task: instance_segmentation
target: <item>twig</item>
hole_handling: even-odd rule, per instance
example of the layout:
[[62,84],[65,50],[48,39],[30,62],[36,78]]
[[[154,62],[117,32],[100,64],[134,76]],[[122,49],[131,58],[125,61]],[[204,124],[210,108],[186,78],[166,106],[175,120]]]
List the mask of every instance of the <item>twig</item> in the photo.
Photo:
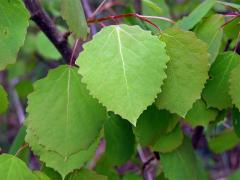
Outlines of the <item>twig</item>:
[[122,18],[131,17],[136,17],[148,23],[156,28],[160,31],[162,30],[155,24],[149,20],[144,16],[134,13],[128,13],[126,14],[122,14],[114,16],[109,16],[101,18],[95,19],[90,19],[87,21],[89,24],[101,22],[109,20],[113,20]]
[[[145,167],[147,163],[148,164],[147,162],[150,160],[146,158],[148,157],[145,157],[145,155],[143,151],[141,146],[139,145],[138,144],[137,149],[138,153],[140,158],[144,165]],[[147,171],[146,172],[146,179],[149,180],[153,180],[153,177],[151,173]]]
[[172,23],[172,24],[176,24],[176,22],[168,18],[159,16],[150,16],[144,15],[140,15],[138,16],[144,17],[148,19],[156,19],[161,20]]
[[204,128],[203,126],[197,126],[194,130],[194,132],[192,136],[192,144],[194,148],[194,149],[198,149],[197,148],[202,137],[203,136]]
[[19,148],[15,155],[16,156],[17,156],[26,148],[30,146],[26,143],[27,144],[25,144],[21,147]]
[[108,0],[103,0],[99,6],[97,8],[91,15],[90,18],[92,18],[96,16],[97,13],[98,15],[98,13],[107,1]]
[[15,81],[11,81],[9,84],[10,88],[9,86],[10,90],[9,91],[12,97],[12,100],[16,110],[16,112],[18,119],[19,124],[21,125],[23,124],[25,120],[25,116],[23,108],[18,96],[18,95],[15,90],[14,87],[16,83],[13,82]]
[[31,15],[31,18],[38,26],[44,33],[54,45],[60,53],[65,60],[65,61],[69,63],[71,58],[72,50],[69,45],[68,43],[65,35],[57,30],[56,26],[52,20],[49,16],[43,9],[40,4],[38,0],[24,0],[25,5],[26,7],[29,11]]
[[141,0],[134,0],[134,5],[135,11],[137,14],[141,14],[142,12],[142,4]]
[[[89,4],[89,0],[82,0],[82,4],[84,8],[85,12],[87,18],[90,18],[92,15],[92,11]],[[97,29],[95,25],[90,25],[91,33],[93,35],[97,33]]]

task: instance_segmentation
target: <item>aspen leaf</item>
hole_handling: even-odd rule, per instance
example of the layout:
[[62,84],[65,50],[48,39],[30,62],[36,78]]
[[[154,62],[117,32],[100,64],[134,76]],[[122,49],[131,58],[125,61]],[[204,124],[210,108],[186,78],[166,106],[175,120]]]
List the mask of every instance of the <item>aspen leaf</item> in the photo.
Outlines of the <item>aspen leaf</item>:
[[164,71],[166,68],[166,64],[169,60],[165,50],[165,42],[159,41],[158,37],[151,35],[151,31],[145,31],[137,26],[119,25],[104,27],[98,34],[94,36],[93,40],[84,45],[84,50],[77,59],[77,63],[80,67],[79,72],[83,77],[82,82],[87,84],[87,87],[92,95],[98,99],[108,110],[120,115],[121,117],[130,121],[135,126],[137,119],[146,108],[153,103],[157,95],[161,90],[161,86],[166,76]]

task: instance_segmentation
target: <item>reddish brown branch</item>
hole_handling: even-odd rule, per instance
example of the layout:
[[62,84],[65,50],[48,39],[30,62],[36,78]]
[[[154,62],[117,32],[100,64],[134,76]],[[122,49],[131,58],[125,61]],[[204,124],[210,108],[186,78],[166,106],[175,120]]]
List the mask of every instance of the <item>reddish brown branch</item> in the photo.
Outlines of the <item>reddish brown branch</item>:
[[148,23],[156,28],[160,31],[162,30],[155,24],[154,23],[143,16],[135,13],[128,13],[126,14],[122,14],[114,16],[109,16],[101,18],[95,19],[90,19],[87,21],[89,24],[93,23],[97,23],[109,20],[113,20],[122,18],[131,17],[136,17]]

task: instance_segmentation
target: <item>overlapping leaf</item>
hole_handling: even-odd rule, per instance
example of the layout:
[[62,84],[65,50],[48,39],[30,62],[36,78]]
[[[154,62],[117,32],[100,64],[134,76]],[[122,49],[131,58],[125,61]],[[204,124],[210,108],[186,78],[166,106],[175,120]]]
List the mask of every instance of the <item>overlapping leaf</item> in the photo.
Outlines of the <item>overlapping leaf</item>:
[[203,97],[206,102],[208,107],[212,107],[217,108],[221,110],[230,107],[232,103],[229,94],[229,77],[232,70],[239,64],[240,60],[240,56],[233,52],[226,52],[219,55],[219,56],[211,67],[210,72],[210,78],[207,82],[203,91]]
[[164,110],[159,110],[154,106],[156,105],[151,105],[153,106],[148,107],[148,109],[143,112],[139,118],[137,124],[135,129],[134,127],[134,131],[137,138],[141,145],[146,146],[151,146],[155,144],[156,142],[160,137],[162,135],[173,130],[178,122],[178,116],[170,113],[168,111]]
[[47,149],[58,153],[67,158],[71,155],[87,148],[96,138],[99,134],[100,131],[106,118],[106,113],[105,108],[101,106],[98,102],[89,95],[84,84],[81,83],[81,78],[77,73],[76,68],[65,65],[50,71],[47,77],[35,83],[34,92],[29,97],[27,112],[28,112],[28,117],[27,126],[33,131],[34,135],[38,137],[38,143],[42,145]]
[[109,179],[105,176],[98,174],[95,172],[91,170],[83,169],[80,170],[75,172],[74,172],[70,175],[66,177],[66,180],[107,180]]
[[38,143],[39,140],[37,136],[35,136],[31,129],[27,130],[26,142],[28,142],[34,153],[39,156],[40,160],[46,163],[46,166],[53,168],[55,170],[60,173],[63,178],[69,173],[73,171],[74,169],[78,169],[82,167],[86,162],[90,160],[95,153],[96,149],[97,149],[100,138],[97,138],[90,147],[84,150],[82,150],[66,158],[66,157],[60,155],[59,153],[52,151],[47,150],[46,148]]
[[13,0],[9,1],[5,0],[0,0],[0,15],[1,13],[0,20],[0,70],[2,70],[9,64],[11,64],[15,62],[17,55],[18,52],[21,46],[23,45],[25,37],[27,31],[29,15],[23,4],[20,0]]
[[62,0],[61,10],[61,14],[62,16],[66,21],[68,25],[70,30],[79,38],[86,39],[89,31],[86,20],[83,8],[80,0]]
[[209,147],[213,152],[218,153],[222,153],[226,151],[231,149],[236,146],[240,143],[240,139],[235,133],[233,129],[227,129],[225,130],[216,136],[209,139],[208,141]]
[[111,163],[115,165],[121,165],[131,158],[131,157],[134,153],[135,145],[135,138],[133,133],[131,124],[127,121],[116,115],[112,115],[106,122],[104,126],[104,133],[106,141],[106,152],[107,156],[111,157]]
[[207,126],[210,122],[215,120],[218,114],[218,111],[212,108],[207,108],[206,104],[205,103],[202,99],[198,99],[194,104],[192,108],[187,114],[185,118],[188,123],[194,127],[197,126]]
[[162,134],[153,146],[153,150],[158,152],[165,153],[170,152],[174,150],[180,146],[183,143],[184,137],[183,133],[181,129],[180,125],[177,125],[172,132],[168,133]]
[[156,105],[161,109],[166,109],[173,113],[176,113],[184,117],[191,108],[193,104],[196,100],[200,98],[201,92],[208,77],[208,71],[209,67],[208,60],[208,54],[207,45],[196,37],[193,32],[187,32],[174,28],[166,30],[159,38],[167,44],[166,48],[167,52],[170,57],[170,62],[168,63],[167,74],[167,78],[164,82],[162,89],[162,91],[159,95],[156,101]]
[[206,180],[207,178],[205,173],[203,167],[199,161],[195,153],[189,140],[189,139],[185,138],[184,142],[179,148],[172,152],[168,153],[162,153],[160,154],[161,158],[161,163],[163,167],[164,173],[167,178],[173,180],[184,180],[182,179],[191,180]]
[[29,170],[26,164],[15,156],[7,154],[4,154],[0,155],[0,179],[5,180],[13,180],[17,178],[19,180],[35,180],[37,179],[33,173]]
[[210,54],[209,62],[212,64],[215,60],[219,52],[219,48],[220,50],[223,34],[223,30],[221,27],[224,23],[224,17],[223,15],[215,14],[203,20],[203,22],[198,25],[195,30],[194,30],[198,38],[199,38],[208,44],[208,51]]
[[102,104],[106,106],[108,110],[113,111],[118,114],[123,118],[128,120],[135,125],[138,117],[147,107],[152,104],[156,96],[161,90],[160,88],[166,76],[164,71],[166,68],[166,64],[169,60],[165,50],[165,43],[161,41],[155,36],[151,35],[151,32],[144,31],[137,26],[118,25],[106,27],[94,37],[92,41],[84,45],[84,50],[80,55],[76,63],[80,66],[79,73],[83,76],[82,81],[87,84],[87,86],[93,96],[99,99]]

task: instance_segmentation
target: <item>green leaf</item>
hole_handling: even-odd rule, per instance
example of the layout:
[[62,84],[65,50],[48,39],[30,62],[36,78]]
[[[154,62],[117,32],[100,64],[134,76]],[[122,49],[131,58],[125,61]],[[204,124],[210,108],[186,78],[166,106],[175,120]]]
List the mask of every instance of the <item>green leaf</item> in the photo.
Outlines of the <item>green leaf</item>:
[[64,20],[66,20],[70,30],[71,31],[75,34],[77,38],[82,38],[80,39],[86,40],[89,31],[86,20],[83,8],[80,0],[62,0],[61,9],[61,14]]
[[[170,15],[168,6],[165,1],[166,0],[160,0],[162,1],[156,0],[142,0],[142,12],[144,15],[153,16],[160,16],[169,17],[170,19]],[[166,29],[166,28],[171,26],[172,25],[168,22],[156,19],[152,19],[151,21],[155,24],[159,26],[162,29]],[[147,23],[148,28],[152,30],[154,33],[156,30],[157,29],[148,24]]]
[[0,179],[5,180],[15,180],[17,177],[17,180],[36,180],[36,178],[33,173],[29,170],[25,163],[19,159],[15,156],[7,154],[3,154],[1,155],[0,156]]
[[215,14],[205,19],[197,26],[195,30],[194,30],[198,38],[202,40],[208,44],[208,51],[210,54],[209,62],[212,64],[215,60],[219,52],[219,48],[220,50],[223,34],[223,30],[221,27],[224,23],[224,17],[223,15]]
[[240,170],[235,171],[234,173],[227,177],[227,180],[239,180],[240,178]]
[[66,180],[106,180],[109,179],[105,176],[98,174],[95,172],[91,170],[86,169],[82,169],[78,171],[76,171],[72,173],[66,177]]
[[61,56],[57,49],[56,48],[50,41],[43,32],[41,32],[37,34],[36,39],[36,46],[38,53],[42,56],[44,57],[42,58],[53,60],[58,60],[62,57]]
[[233,106],[232,113],[232,122],[234,129],[235,132],[238,137],[240,137],[240,113],[238,109],[234,107]]
[[209,147],[213,152],[218,153],[222,153],[233,148],[240,143],[240,140],[232,129],[227,129],[225,130],[216,136],[212,138],[209,139],[208,142]]
[[99,173],[107,176],[109,180],[120,180],[120,178],[118,172],[117,172],[115,167],[113,165],[111,161],[111,157],[109,157],[106,153],[101,156],[100,160],[98,160],[95,168],[96,172],[98,172]]
[[8,108],[8,104],[9,104],[8,100],[8,96],[5,90],[1,84],[0,85],[0,114],[1,114],[5,113]]
[[32,130],[28,128],[27,131],[26,142],[30,145],[35,155],[39,156],[40,160],[47,164],[46,165],[46,166],[52,168],[61,174],[62,178],[64,178],[67,174],[71,172],[75,169],[79,169],[79,168],[83,167],[83,165],[93,157],[98,146],[100,138],[100,135],[90,146],[90,147],[84,150],[79,151],[76,153],[68,157],[65,157],[54,151],[50,151],[48,150],[43,146],[38,144],[38,137],[33,134]]
[[124,175],[123,180],[143,180],[142,176],[139,175],[134,173],[128,173]]
[[[236,107],[240,110],[240,63],[239,63],[236,68],[233,69],[230,75],[230,88],[229,93],[231,97],[233,104],[237,106]],[[235,55],[239,57],[238,58],[240,57],[239,55]]]
[[81,83],[81,78],[77,73],[77,68],[63,65],[55,69],[50,71],[46,78],[39,81],[34,84],[34,92],[28,96],[28,106],[27,110],[28,114],[27,127],[31,129],[38,138],[38,143],[42,145],[47,149],[58,153],[67,158],[71,155],[87,148],[98,136],[106,118],[106,110],[98,102],[89,95],[84,84]]
[[1,11],[0,21],[0,70],[3,70],[8,64],[12,64],[15,63],[18,51],[19,51],[20,47],[24,44],[25,36],[27,32],[28,23],[29,15],[23,4],[20,0],[14,0],[8,1],[4,0],[0,0],[0,13]]
[[26,128],[27,127],[23,126],[18,130],[18,132],[12,144],[11,145],[11,146],[8,153],[14,155],[17,153],[18,149],[20,149],[23,144],[24,144],[24,140],[26,135]]
[[235,9],[240,10],[240,4],[227,2],[219,1],[216,2],[225,6],[230,7]]
[[49,167],[46,167],[46,166],[44,163],[41,168],[41,171],[49,177],[50,179],[55,180],[62,180],[62,178],[60,174],[53,169]]
[[37,178],[37,180],[51,180],[49,177],[42,172],[38,171],[35,171],[34,173]]
[[187,114],[185,118],[188,123],[192,126],[194,127],[199,126],[206,126],[211,122],[215,120],[218,114],[218,111],[212,108],[207,108],[206,104],[205,103],[202,99],[198,99],[194,104],[192,108]]
[[184,137],[183,133],[181,129],[180,125],[179,125],[175,127],[175,128],[172,132],[163,134],[157,141],[152,148],[155,152],[156,151],[163,153],[170,152],[177,148],[178,147],[183,143]]
[[230,107],[232,103],[231,100],[229,93],[229,79],[230,73],[237,65],[240,61],[240,56],[233,52],[227,52],[220,54],[216,60],[212,65],[209,74],[210,78],[207,82],[203,91],[202,95],[207,104],[208,107],[212,107],[217,108],[220,110]]
[[107,156],[111,157],[111,163],[115,165],[121,165],[131,158],[135,151],[135,138],[133,133],[131,124],[127,121],[116,115],[112,115],[105,123],[104,128],[104,133],[106,141],[106,148],[105,152]]
[[80,66],[79,73],[83,76],[82,81],[87,84],[87,87],[92,95],[98,99],[109,111],[113,111],[118,114],[123,118],[128,120],[135,126],[137,119],[146,108],[153,103],[156,96],[161,90],[160,88],[166,76],[164,71],[166,68],[166,64],[169,60],[165,50],[165,43],[161,42],[156,36],[151,35],[151,32],[145,31],[136,26],[118,25],[106,27],[95,36],[91,42],[84,44],[84,50],[80,55],[76,64]]
[[184,142],[179,148],[172,152],[168,153],[161,153],[160,155],[161,159],[161,163],[163,167],[164,173],[167,178],[171,180],[206,180],[207,178],[205,174],[204,170],[196,155],[188,138],[184,138]]
[[[240,33],[240,28],[239,24],[240,20],[240,16],[233,19],[233,20],[226,25],[224,27],[224,35],[227,36],[228,39],[233,39],[233,40],[237,39],[238,35],[239,31]],[[235,44],[234,45],[235,47]]]
[[216,0],[206,0],[203,2],[196,8],[187,16],[182,19],[183,20],[178,21],[177,26],[184,30],[189,30],[193,28],[209,11],[215,4],[216,2]]
[[134,132],[139,141],[142,146],[147,146],[154,145],[161,135],[165,133],[170,127],[170,132],[172,129],[172,124],[176,125],[178,121],[178,116],[170,113],[168,111],[164,110],[158,110],[155,105],[151,105],[153,106],[148,107],[148,109],[143,112],[139,118],[136,127],[134,128]]
[[208,77],[208,71],[209,67],[208,62],[208,58],[207,45],[203,42],[196,38],[195,34],[191,32],[185,32],[176,28],[172,28],[167,30],[161,35],[160,39],[167,44],[166,48],[167,52],[170,57],[170,62],[168,63],[167,74],[167,78],[164,82],[161,93],[157,97],[156,104],[159,109],[166,109],[173,113],[176,113],[181,116],[184,117],[191,108],[193,104],[196,100],[200,98],[201,93],[205,83]]

